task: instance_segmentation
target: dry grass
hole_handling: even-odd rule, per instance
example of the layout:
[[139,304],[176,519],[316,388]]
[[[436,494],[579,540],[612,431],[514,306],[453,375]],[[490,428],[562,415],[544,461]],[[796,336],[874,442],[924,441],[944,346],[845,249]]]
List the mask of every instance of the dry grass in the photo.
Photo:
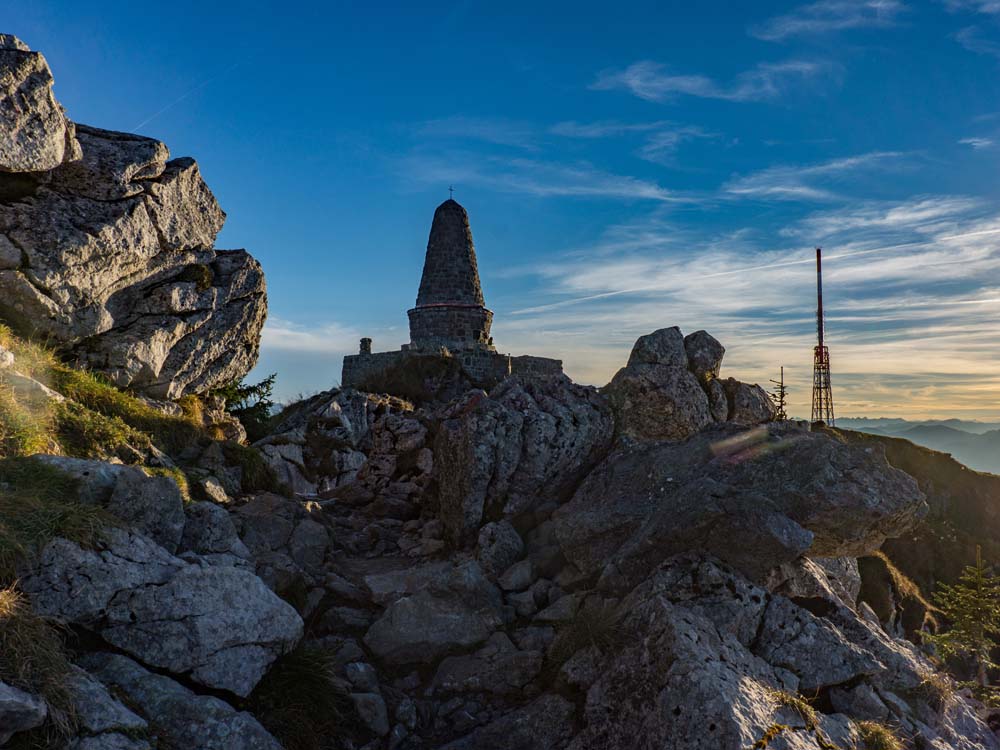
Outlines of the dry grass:
[[59,632],[43,619],[33,614],[19,593],[12,588],[2,588],[0,592],[0,680],[27,692],[44,698],[49,707],[49,715],[45,726],[33,733],[37,742],[43,742],[53,747],[62,747],[64,739],[73,733],[76,723],[73,701],[68,683],[71,670]]
[[286,750],[340,750],[343,738],[355,728],[356,723],[351,702],[336,678],[337,674],[335,656],[331,651],[311,647],[302,646],[278,660],[255,689],[248,700],[248,707],[255,716],[281,743]]
[[904,750],[904,746],[893,729],[884,724],[872,721],[861,721],[856,723],[856,727],[867,750]]

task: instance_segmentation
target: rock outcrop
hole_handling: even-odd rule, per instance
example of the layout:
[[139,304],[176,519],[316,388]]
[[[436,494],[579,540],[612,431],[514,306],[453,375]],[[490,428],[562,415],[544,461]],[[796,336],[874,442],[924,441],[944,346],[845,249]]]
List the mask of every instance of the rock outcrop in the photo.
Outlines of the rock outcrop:
[[6,119],[0,141],[0,316],[22,329],[48,338],[89,368],[106,373],[117,385],[137,389],[157,398],[174,399],[240,380],[256,361],[266,309],[266,289],[260,265],[243,250],[217,250],[212,247],[225,217],[192,159],[170,159],[167,147],[154,139],[69,124],[51,93],[51,77],[42,55],[9,45],[0,49],[0,119]]
[[603,390],[615,409],[619,434],[639,440],[683,440],[714,422],[730,421],[745,427],[774,420],[775,409],[765,391],[760,386],[741,383],[732,379],[720,382],[719,375],[725,348],[705,331],[698,331],[685,337],[677,326],[659,330],[638,339],[627,363]]
[[41,53],[31,51],[28,46],[12,35],[2,34],[0,38],[0,171],[10,173],[37,173],[54,169],[66,161],[72,161],[80,157],[80,146],[75,137],[74,124],[65,117],[63,109],[56,100],[52,91],[53,78],[47,62]]
[[729,424],[708,429],[682,443],[664,443],[634,447],[613,454],[587,477],[571,501],[554,512],[555,530],[565,556],[586,574],[637,582],[666,557],[683,551],[702,550],[718,556],[755,580],[765,580],[773,567],[805,555],[821,557],[859,556],[873,552],[890,536],[911,528],[927,509],[922,495],[912,478],[889,466],[881,450],[851,447],[832,437],[790,423],[747,430]]

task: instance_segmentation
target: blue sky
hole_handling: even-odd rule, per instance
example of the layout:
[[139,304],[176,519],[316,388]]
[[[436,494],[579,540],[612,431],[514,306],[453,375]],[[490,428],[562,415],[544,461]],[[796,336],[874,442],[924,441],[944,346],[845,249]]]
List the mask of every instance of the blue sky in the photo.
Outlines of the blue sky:
[[4,27],[47,55],[56,79],[56,94],[75,121],[158,137],[178,156],[193,155],[229,217],[218,247],[246,247],[264,263],[270,291],[270,314],[258,376],[277,370],[281,397],[328,388],[339,380],[341,356],[369,334],[379,350],[407,341],[405,310],[414,302],[431,215],[451,184],[470,213],[488,306],[495,311],[494,338],[502,350],[561,357],[574,380],[603,385],[624,362],[636,336],[670,324],[712,332],[728,349],[723,374],[763,383],[784,365],[796,413],[808,412],[814,301],[813,246],[823,244],[835,402],[841,415],[1000,418],[1000,1],[821,0],[813,3],[559,3],[92,3],[22,1],[4,6]]

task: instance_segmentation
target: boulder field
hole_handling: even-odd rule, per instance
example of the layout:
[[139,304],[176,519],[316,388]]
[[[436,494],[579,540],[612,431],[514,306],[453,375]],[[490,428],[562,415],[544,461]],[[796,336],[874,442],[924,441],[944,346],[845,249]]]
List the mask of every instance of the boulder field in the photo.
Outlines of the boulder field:
[[[37,613],[90,635],[76,657],[81,717],[101,709],[100,730],[81,728],[73,747],[150,747],[154,736],[184,748],[282,747],[244,702],[268,672],[297,647],[329,653],[335,681],[354,717],[329,747],[566,750],[645,747],[705,750],[760,748],[862,748],[874,724],[920,748],[1000,749],[974,702],[951,688],[916,644],[888,631],[863,596],[857,560],[913,528],[928,510],[924,495],[910,476],[889,465],[880,444],[850,442],[834,431],[811,431],[804,423],[772,422],[770,411],[727,397],[726,417],[691,430],[691,392],[679,374],[687,371],[706,400],[721,364],[721,345],[701,331],[699,349],[718,348],[715,364],[701,371],[674,328],[640,338],[627,367],[670,368],[670,376],[645,382],[677,408],[663,410],[658,430],[683,437],[637,437],[632,402],[616,400],[621,377],[604,389],[580,386],[561,375],[533,382],[511,377],[493,389],[416,407],[396,396],[332,390],[290,407],[256,447],[289,487],[285,493],[241,492],[218,461],[219,481],[231,487],[229,502],[185,503],[169,479],[145,476],[135,468],[59,457],[34,458],[76,477],[85,500],[119,519],[92,548],[55,538],[18,571],[22,590]],[[26,727],[44,720],[45,702],[8,686],[0,707]],[[756,388],[734,382],[724,395]]]
[[[664,328],[638,339],[626,364],[603,389],[580,386],[564,375],[508,378],[489,391],[464,389],[416,405],[396,395],[335,388],[282,410],[268,435],[251,447],[199,438],[174,450],[207,499],[193,503],[174,481],[181,469],[155,444],[133,458],[160,471],[60,454],[17,458],[20,473],[66,477],[73,487],[49,506],[78,520],[73,533],[55,534],[19,555],[7,607],[63,632],[73,664],[54,701],[0,679],[0,747],[59,725],[71,750],[342,748],[346,750],[857,750],[900,745],[913,750],[1000,750],[983,708],[948,681],[919,646],[919,633],[890,626],[857,564],[918,525],[929,508],[918,482],[887,462],[884,445],[793,422],[775,422],[773,405],[761,387],[721,376],[725,348],[708,333]],[[266,304],[262,269],[247,253],[212,248],[224,216],[191,159],[171,159],[160,141],[72,124],[54,98],[45,59],[12,36],[0,34],[0,318],[57,344],[66,357],[148,397],[147,409],[178,410],[169,400],[238,380],[255,360]],[[285,736],[320,718],[292,704],[297,689],[319,684],[343,701],[337,728],[295,746]],[[26,374],[13,352],[0,348],[0,367],[14,394],[64,403],[67,397]],[[0,476],[0,499],[18,490],[12,473]],[[284,669],[284,682],[261,700],[261,687]],[[280,480],[261,491],[261,464]]]

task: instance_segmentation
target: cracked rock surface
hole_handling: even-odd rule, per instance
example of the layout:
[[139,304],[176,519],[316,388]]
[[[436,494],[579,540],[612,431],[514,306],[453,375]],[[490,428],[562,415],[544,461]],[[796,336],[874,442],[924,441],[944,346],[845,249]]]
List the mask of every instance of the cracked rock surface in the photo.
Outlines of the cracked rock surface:
[[243,250],[217,250],[212,246],[226,218],[191,158],[170,159],[166,145],[154,139],[69,123],[51,93],[52,78],[42,55],[8,44],[0,49],[0,121],[6,120],[0,138],[0,314],[26,332],[46,336],[88,368],[106,373],[117,385],[136,389],[156,398],[177,398],[240,380],[255,364],[267,307],[265,282],[260,264]]
[[291,606],[280,600],[252,573],[232,567],[188,564],[142,535],[129,530],[110,529],[97,549],[84,549],[66,539],[54,539],[41,551],[38,562],[22,579],[22,586],[37,613],[87,627],[99,633],[105,640],[150,665],[186,675],[197,683],[247,696],[270,665],[279,656],[295,646],[302,634],[302,621]]

